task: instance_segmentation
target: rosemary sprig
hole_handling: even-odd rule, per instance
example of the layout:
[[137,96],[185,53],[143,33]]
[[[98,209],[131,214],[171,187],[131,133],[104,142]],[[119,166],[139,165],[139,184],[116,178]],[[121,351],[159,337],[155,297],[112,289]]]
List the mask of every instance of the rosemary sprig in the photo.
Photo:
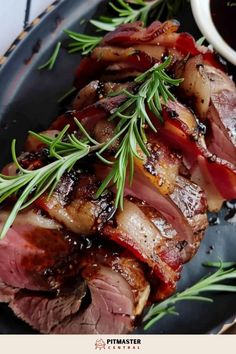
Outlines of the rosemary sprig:
[[52,55],[46,63],[38,67],[39,70],[46,68],[49,70],[52,70],[54,66],[56,60],[58,56],[60,48],[61,48],[61,42],[59,42],[57,43]]
[[[190,0],[154,0],[150,1],[140,0],[134,0],[130,1],[122,0],[115,0],[115,3],[110,2],[109,4],[112,9],[117,13],[118,17],[112,17],[102,16],[97,20],[90,20],[90,23],[95,26],[99,30],[109,32],[114,30],[121,25],[134,22],[140,20],[146,25],[150,16],[154,11],[155,15],[155,19],[160,19],[164,12],[167,19],[174,18],[176,14],[183,5]],[[63,31],[74,41],[69,44],[69,53],[80,52],[84,55],[89,54],[102,40],[103,36],[87,35],[67,30]]]
[[101,41],[103,37],[97,36],[87,35],[78,33],[68,30],[64,30],[64,32],[74,41],[68,44],[69,49],[68,52],[71,53],[80,52],[84,55],[86,55],[90,53]]
[[[13,161],[19,170],[19,174],[15,176],[7,176],[0,174],[0,204],[10,196],[16,194],[18,198],[5,223],[0,233],[0,239],[2,239],[14,221],[16,216],[19,211],[27,207],[37,199],[47,190],[49,190],[51,194],[65,172],[69,171],[73,168],[77,161],[88,155],[88,154],[101,148],[101,144],[99,144],[89,136],[80,123],[75,119],[76,123],[86,138],[84,141],[78,139],[74,134],[66,135],[69,127],[69,124],[60,132],[56,138],[52,138],[32,132],[29,133],[47,145],[49,150],[49,158],[53,159],[51,163],[35,170],[27,170],[21,167],[17,159],[15,150],[16,140],[12,140],[12,155]],[[16,193],[20,191],[20,195]]]
[[225,262],[217,261],[215,262],[204,262],[202,265],[206,267],[223,268],[227,268],[236,267],[236,262]]
[[74,87],[71,88],[60,97],[57,101],[57,103],[61,103],[62,102],[68,98],[72,95],[77,91],[76,87],[72,86]]
[[[146,26],[147,24],[148,16],[151,10],[152,10],[164,0],[143,1],[145,0],[134,0],[128,3],[127,1],[123,0],[116,0],[117,5],[110,2],[109,4],[112,8],[118,15],[118,17],[111,18],[111,17],[102,16],[97,20],[90,20],[90,23],[94,25],[97,29],[109,32],[114,30],[122,24],[132,23],[136,21],[142,21]],[[130,5],[136,5],[134,7]]]
[[[182,80],[180,79],[176,80],[167,75],[165,71],[171,63],[171,56],[162,63],[154,65],[151,69],[140,75],[135,79],[136,89],[135,94],[124,90],[115,95],[126,95],[126,101],[111,115],[110,120],[116,121],[116,128],[113,138],[106,143],[101,144],[96,141],[88,134],[79,121],[75,119],[76,124],[83,135],[83,139],[79,140],[74,134],[68,134],[68,130],[69,126],[66,126],[56,138],[51,138],[32,132],[29,133],[48,146],[49,156],[52,160],[49,164],[38,169],[34,170],[27,170],[21,167],[17,159],[15,150],[16,140],[12,141],[12,153],[13,161],[19,170],[19,174],[15,176],[8,176],[0,175],[0,204],[11,195],[15,195],[18,199],[10,213],[8,218],[0,234],[0,238],[4,237],[7,231],[13,222],[18,212],[31,204],[46,191],[52,192],[65,172],[71,170],[77,161],[92,153],[96,153],[102,162],[107,164],[112,168],[98,190],[96,196],[99,197],[111,182],[116,188],[115,206],[123,208],[123,197],[127,173],[127,169],[129,176],[129,182],[132,183],[134,171],[134,162],[135,158],[142,159],[140,155],[140,148],[142,153],[148,155],[148,150],[146,146],[147,139],[145,132],[146,126],[155,131],[155,128],[148,115],[148,108],[158,118],[161,120],[161,103],[166,103],[169,99],[174,100],[175,98],[169,90],[170,86],[177,86]],[[101,155],[110,148],[114,141],[120,141],[117,152],[112,161],[109,161]]]
[[203,45],[203,44],[206,39],[204,36],[203,36],[199,38],[196,42],[199,46]]
[[177,302],[188,300],[199,301],[214,302],[211,298],[201,296],[202,293],[213,292],[236,292],[236,285],[231,285],[225,284],[225,281],[233,280],[236,279],[236,269],[232,268],[225,270],[223,268],[224,262],[215,273],[201,279],[197,283],[180,293],[177,293],[172,296],[164,301],[156,305],[152,305],[147,314],[144,316],[143,321],[145,323],[144,329],[147,329],[167,315],[170,314],[178,314],[175,310],[175,306]]
[[[147,126],[156,132],[156,130],[148,115],[147,108],[157,117],[162,121],[161,112],[161,103],[167,103],[168,99],[176,100],[169,90],[169,86],[178,86],[182,81],[182,79],[174,79],[167,75],[165,69],[170,65],[172,58],[168,57],[162,64],[156,64],[149,70],[135,78],[135,82],[138,86],[137,92],[133,94],[125,90],[119,93],[127,95],[127,100],[111,115],[110,120],[117,120],[117,124],[114,136],[96,155],[104,162],[112,166],[108,175],[101,185],[96,194],[97,198],[101,195],[111,182],[116,186],[116,193],[115,206],[123,208],[123,198],[127,172],[129,169],[129,181],[132,185],[134,170],[134,158],[142,159],[143,158],[138,151],[138,146],[145,155],[149,154],[146,144],[147,140],[145,130]],[[115,157],[115,162],[105,160],[101,154],[117,140],[122,139]]]

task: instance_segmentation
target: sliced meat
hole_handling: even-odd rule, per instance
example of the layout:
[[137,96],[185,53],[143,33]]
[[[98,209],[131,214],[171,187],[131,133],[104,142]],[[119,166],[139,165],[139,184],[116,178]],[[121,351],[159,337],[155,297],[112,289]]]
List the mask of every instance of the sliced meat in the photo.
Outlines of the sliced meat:
[[[103,57],[103,61],[93,55],[91,57],[87,57],[82,60],[77,70],[76,76],[74,84],[76,88],[80,89],[86,85],[92,80],[99,79],[103,81],[115,81],[119,82],[133,76],[133,72],[141,73],[147,70],[153,66],[158,60],[149,56],[149,55],[143,52],[132,49],[134,54],[127,56],[123,61],[119,61],[119,57],[117,56],[118,62],[110,61]],[[119,75],[114,75],[112,68],[114,68],[114,64],[116,67],[115,71]],[[109,51],[113,52],[113,47],[111,47]],[[109,59],[111,54],[107,52]],[[98,50],[94,53],[98,55]],[[90,73],[86,76],[85,72]],[[101,47],[101,52],[103,48]],[[128,74],[131,72],[131,75]],[[125,73],[125,75],[121,74]]]
[[36,204],[44,210],[54,219],[63,225],[69,230],[75,233],[84,235],[93,234],[97,231],[98,226],[104,222],[113,212],[113,196],[109,193],[95,200],[95,194],[99,186],[98,182],[94,175],[82,173],[69,173],[64,175],[55,192],[50,197],[46,194],[37,200]]
[[208,147],[211,152],[216,153],[218,157],[225,158],[230,162],[234,164],[236,163],[236,88],[232,79],[220,70],[211,66],[205,65],[205,73],[209,79],[211,90],[211,98],[209,110],[207,116],[212,128],[213,137]]
[[75,86],[79,89],[92,80],[98,79],[119,81],[136,76],[140,73],[148,69],[156,63],[161,61],[165,55],[172,55],[172,64],[179,60],[186,60],[186,56],[193,56],[202,55],[205,62],[216,67],[222,67],[217,59],[215,53],[211,52],[207,47],[197,45],[193,37],[187,33],[176,33],[180,24],[174,20],[170,20],[163,23],[157,21],[153,22],[149,27],[145,28],[141,22],[132,23],[119,26],[116,30],[107,34],[100,45],[93,50],[90,57],[85,58],[81,61],[77,71],[75,82]]
[[192,228],[194,233],[198,233],[200,231],[204,230],[207,226],[207,219],[206,215],[207,207],[207,203],[205,195],[202,189],[196,184],[183,177],[177,176],[175,183],[175,187],[173,192],[171,195],[171,199],[176,203],[183,213],[188,220]]
[[142,159],[135,158],[135,169],[146,176],[149,180],[158,190],[162,195],[169,195],[174,189],[175,181],[179,171],[180,164],[180,160],[176,154],[170,152],[167,146],[158,138],[158,134],[148,134],[148,142],[147,147],[149,152],[149,156],[144,155],[144,154],[139,147],[138,152]]
[[[48,146],[42,142],[35,137],[29,134],[26,140],[24,147],[25,147],[25,151],[32,152],[37,152],[46,147]],[[40,134],[50,138],[54,138],[58,135],[59,131],[57,130],[48,130],[40,132]]]
[[[7,285],[23,289],[38,290],[47,290],[59,288],[64,282],[66,277],[77,273],[77,268],[73,266],[73,255],[77,255],[83,245],[83,240],[77,241],[76,237],[64,230],[58,228],[58,224],[49,218],[39,215],[40,211],[30,209],[23,213],[19,213],[14,223],[7,233],[5,237],[0,243],[0,254],[2,261],[0,265],[0,279]],[[2,226],[4,221],[8,214],[4,209],[0,214],[0,225]],[[63,263],[63,273],[60,267]]]
[[204,63],[204,59],[202,55],[198,55],[188,60],[181,66],[179,62],[179,69],[176,68],[176,75],[185,79],[180,86],[180,89],[185,98],[187,98],[197,114],[203,122],[207,122],[209,127],[207,130],[206,141],[209,151],[215,154],[220,158],[225,159],[234,164],[236,160],[236,89],[233,80],[220,69]]
[[113,111],[127,99],[127,95],[117,95],[119,96],[104,98],[99,100],[93,104],[86,107],[79,111],[74,110],[68,111],[62,115],[57,118],[51,125],[49,129],[54,130],[61,130],[66,126],[64,125],[69,125],[68,132],[78,131],[78,126],[74,123],[74,118],[78,119],[83,125],[88,132],[92,135],[95,127],[97,123],[103,119],[107,119]]
[[69,317],[53,329],[52,333],[61,334],[120,334],[129,332],[133,329],[134,311],[134,301],[132,292],[129,285],[120,274],[107,267],[93,265],[95,266],[88,265],[84,271],[83,276],[87,281],[91,296],[91,303],[86,309],[82,310],[77,314]]
[[50,283],[45,274],[46,270],[54,265],[69,253],[70,245],[63,234],[59,230],[36,227],[29,224],[21,225],[14,224],[8,232],[6,236],[0,243],[0,256],[2,260],[0,267],[0,279],[7,284],[16,287],[30,289],[43,290],[48,289],[51,287],[57,287],[57,284]]
[[[214,154],[224,160],[226,160],[234,164],[235,164],[236,160],[236,149],[234,145],[227,135],[225,134],[225,130],[219,127],[220,126],[215,123],[212,119],[208,125],[208,129],[206,139],[207,148],[208,148],[210,152]],[[211,107],[209,111],[209,112],[217,114],[215,110]]]
[[128,252],[124,252],[121,256],[116,258],[112,263],[112,269],[114,269],[121,274],[126,281],[127,281],[131,288],[134,300],[134,315],[140,315],[147,303],[149,297],[150,291],[150,286],[147,280],[149,278],[145,274],[144,268],[142,264],[134,257]]
[[[178,208],[168,195],[162,195],[159,191],[156,185],[151,183],[151,182],[144,173],[140,173],[138,169],[136,169],[133,180],[131,185],[127,182],[125,189],[125,196],[130,196],[136,198],[140,200],[144,200],[152,207],[159,211],[163,217],[165,219],[175,228],[181,240],[184,240],[190,243],[193,241],[193,233],[191,228],[180,209]],[[96,167],[96,174],[100,180],[104,179],[109,172],[109,169],[105,168],[99,164]]]
[[163,23],[158,21],[154,21],[148,28],[144,28],[142,22],[136,22],[119,26],[115,31],[109,33],[105,36],[103,40],[102,45],[119,45],[124,47],[128,47],[133,44],[138,44],[148,42],[163,34],[173,33],[177,31],[180,25],[178,21],[174,20],[170,20]]
[[[49,163],[49,158],[47,149],[42,148],[42,149],[38,151],[28,152],[22,152],[18,158],[18,162],[24,169],[33,170],[40,168],[45,165]],[[19,172],[17,167],[15,163],[13,162],[8,164],[2,169],[2,174],[9,176],[13,176],[17,174]]]
[[[217,192],[222,198],[222,202],[224,200],[232,199],[236,193],[236,167],[225,160],[219,158],[215,155],[209,152],[206,147],[202,133],[202,125],[198,126],[196,119],[192,113],[193,121],[195,118],[195,130],[185,119],[185,114],[181,114],[188,109],[182,105],[178,104],[178,108],[174,109],[175,102],[171,102],[171,110],[168,106],[163,108],[164,123],[162,126],[153,116],[153,123],[156,124],[158,131],[163,140],[173,149],[182,153],[186,167],[189,169],[190,175],[193,175],[196,169],[198,169],[198,179],[193,179],[197,183],[201,182],[200,186],[206,193],[208,201],[208,207],[214,205],[215,201],[210,199],[215,196],[213,195],[211,186],[214,185]],[[199,178],[199,173],[201,174],[201,178]],[[188,115],[191,115],[190,110]]]
[[121,92],[124,89],[128,89],[128,88],[133,86],[133,84],[129,83],[119,84],[121,83],[109,82],[105,82],[97,80],[91,82],[79,91],[72,104],[72,105],[74,109],[79,111],[95,103],[99,100],[101,100],[105,98],[111,93]]
[[145,200],[149,205],[153,207],[160,212],[163,217],[175,228],[178,234],[180,239],[191,243],[193,239],[193,235],[192,230],[187,221],[184,217],[181,211],[171,199],[169,196],[164,196],[159,193],[156,188],[149,184],[142,178],[138,178],[137,173],[133,181],[132,186],[125,189],[126,195],[134,197],[141,200]]
[[63,285],[55,291],[40,291],[20,289],[7,286],[3,283],[0,283],[0,297],[1,301],[8,302],[10,307],[17,316],[42,333],[66,333],[70,334],[91,333],[96,333],[96,326],[98,326],[98,331],[102,333],[124,333],[131,330],[133,322],[135,316],[140,314],[147,303],[150,292],[150,286],[145,276],[143,267],[132,255],[113,244],[107,245],[101,239],[97,239],[94,243],[90,243],[89,248],[85,248],[83,253],[77,259],[78,263],[77,274],[67,278]]
[[146,278],[145,266],[134,256],[128,251],[118,247],[116,243],[110,242],[104,244],[104,238],[98,246],[83,252],[83,256],[80,262],[81,268],[86,268],[88,264],[103,265],[101,266],[109,267],[119,273],[128,283],[131,288],[133,294],[134,302],[134,314],[137,315],[141,314],[147,302],[149,296],[150,290],[149,283]]
[[179,74],[184,79],[180,86],[181,91],[184,92],[185,97],[187,97],[192,104],[195,109],[197,113],[201,118],[205,119],[209,108],[211,93],[211,87],[209,79],[205,71],[202,55],[198,55],[189,59],[186,63],[183,72]]
[[196,183],[205,191],[207,198],[208,210],[212,212],[218,212],[221,208],[225,199],[224,199],[215,185],[211,177],[207,167],[207,164],[204,157],[198,155],[197,162],[191,170],[191,180]]
[[[162,241],[162,235],[154,223],[152,223],[138,206],[134,203],[126,199],[124,202],[124,210],[119,212],[116,216],[116,228],[109,225],[105,226],[102,231],[105,236],[120,244],[131,251],[135,256],[143,262],[149,265],[155,278],[159,279],[170,288],[173,290],[179,275],[175,270],[161,259],[157,251],[159,245]],[[180,263],[177,264],[178,271],[180,267]]]
[[175,203],[181,210],[191,226],[194,234],[194,240],[193,244],[189,244],[185,246],[183,252],[185,253],[183,257],[184,263],[190,260],[197,251],[204,234],[204,232],[208,225],[207,213],[207,200],[205,194],[201,188],[196,184],[183,177],[178,176],[175,183],[175,188],[172,194],[171,193],[171,198]]
[[26,292],[22,291],[18,293],[10,303],[9,306],[13,311],[15,315],[29,324],[35,329],[42,333],[49,333],[53,331],[54,327],[65,320],[69,316],[71,316],[79,311],[82,300],[86,293],[86,287],[85,282],[80,282],[74,289],[63,295],[47,294],[48,293],[39,294],[32,292]]
[[3,303],[8,303],[12,300],[13,300],[15,296],[19,291],[21,289],[11,287],[0,281],[0,302]]

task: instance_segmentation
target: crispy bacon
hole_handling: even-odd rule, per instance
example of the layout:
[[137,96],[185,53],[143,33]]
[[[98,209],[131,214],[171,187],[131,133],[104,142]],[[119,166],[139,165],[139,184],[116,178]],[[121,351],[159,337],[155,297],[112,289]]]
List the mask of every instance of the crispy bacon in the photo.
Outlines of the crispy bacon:
[[148,142],[147,147],[149,152],[149,156],[144,155],[140,148],[138,148],[138,152],[142,159],[135,158],[135,162],[134,162],[137,173],[142,174],[153,184],[162,195],[169,195],[174,190],[175,182],[177,176],[179,172],[180,164],[180,160],[176,154],[170,152],[168,148],[160,138],[158,138],[158,135],[153,133],[148,133]]
[[106,220],[106,215],[108,219],[109,215],[113,213],[112,197],[109,193],[105,196],[98,199],[93,198],[98,187],[98,183],[95,177],[90,174],[70,173],[63,176],[63,177],[55,192],[49,198],[46,193],[35,202],[36,205],[46,211],[50,216],[69,230],[80,235],[96,234],[97,230]]
[[164,34],[168,34],[177,31],[180,25],[178,21],[174,20],[169,20],[162,23],[158,21],[154,21],[148,28],[144,28],[142,22],[134,22],[136,23],[122,25],[114,31],[107,34],[102,41],[102,45],[115,45],[119,44],[120,46],[127,47],[134,44],[138,44],[151,41],[160,35]]
[[197,55],[196,57],[190,58],[184,66],[183,72],[178,74],[184,79],[180,87],[181,91],[184,92],[184,96],[191,102],[195,109],[197,113],[201,118],[205,119],[209,108],[211,93],[211,89],[210,82],[205,72],[203,63],[203,59],[202,55]]
[[[148,264],[153,271],[156,277],[160,279],[173,290],[179,277],[178,272],[174,271],[169,265],[161,260],[156,250],[162,238],[159,230],[147,218],[140,208],[133,203],[125,199],[124,210],[116,215],[117,228],[113,228],[112,226],[106,225],[102,231],[104,235],[131,251],[135,256],[143,262]],[[179,271],[181,267],[180,263],[178,263],[177,271]]]
[[[182,60],[187,56],[193,56],[202,55],[204,62],[219,68],[223,68],[221,64],[216,58],[215,54],[206,47],[197,45],[193,37],[187,33],[176,33],[179,27],[179,23],[174,20],[170,20],[163,23],[156,21],[152,23],[149,27],[144,28],[142,23],[138,22],[131,24],[122,25],[114,31],[107,34],[104,38],[100,46],[94,49],[90,57],[84,58],[79,65],[76,75],[75,86],[81,88],[92,80],[101,78],[110,80],[113,78],[120,80],[125,77],[133,76],[133,73],[137,74],[144,71],[153,66],[155,62],[159,62],[165,55],[173,55],[172,64],[177,60]],[[113,68],[115,62],[116,73],[112,73]],[[119,76],[117,72],[119,69]]]
[[212,66],[204,64],[204,59],[202,54],[189,59],[183,66],[181,71],[181,65],[175,66],[176,76],[182,76],[184,80],[180,87],[183,95],[189,102],[194,109],[201,121],[207,124],[207,128],[206,143],[209,151],[221,158],[235,164],[236,160],[236,90],[234,82],[221,70]]
[[101,100],[105,98],[111,93],[121,92],[124,89],[131,89],[134,85],[131,83],[126,83],[122,84],[113,82],[105,82],[97,80],[94,80],[87,85],[79,91],[72,103],[73,107],[74,110],[80,111],[89,106],[96,103],[99,100]]
[[[202,180],[201,186],[207,193],[209,206],[212,204],[209,197],[213,194],[207,192],[208,185],[211,185],[212,181],[218,192],[221,196],[223,200],[231,199],[236,197],[236,170],[233,165],[226,161],[218,158],[207,150],[202,141],[203,140],[196,123],[196,129],[192,130],[192,126],[187,125],[186,121],[182,121],[181,107],[180,105],[176,106],[176,111],[173,112],[173,106],[175,103],[171,102],[171,109],[167,107],[163,107],[163,114],[165,122],[164,125],[160,125],[154,117],[153,122],[157,125],[158,130],[162,137],[172,148],[182,152],[183,155],[188,168],[193,173],[197,166],[199,167],[202,175],[201,181]],[[187,108],[182,105],[182,111],[186,112]],[[185,112],[182,117],[186,116]],[[225,183],[226,180],[228,184]]]
[[[111,60],[109,60],[113,55],[114,57],[113,48],[110,48],[111,53],[108,52],[103,53],[103,57],[102,61],[99,57],[99,52],[98,47],[94,55],[94,56],[83,58],[77,70],[74,84],[79,90],[92,80],[101,78],[104,81],[106,70],[110,65],[114,63],[114,58]],[[123,58],[117,57],[117,62],[122,65],[124,62],[129,72],[129,70],[137,72],[143,72],[147,70],[153,66],[157,61],[156,59],[151,57],[147,54],[141,51],[137,51],[133,49],[134,53],[130,55],[124,60]],[[112,80],[109,76],[108,82]],[[108,53],[108,58],[104,57]],[[104,50],[101,46],[100,51]]]
[[[218,131],[222,131],[220,135],[221,139],[218,140],[218,136],[214,136],[213,144],[208,146],[209,150],[218,154],[216,155],[223,158],[226,156],[228,161],[234,164],[236,163],[236,88],[234,82],[224,73],[220,70],[213,67],[205,65],[204,69],[209,80],[211,89],[211,100],[207,117],[211,125],[213,133],[219,135]],[[217,151],[215,151],[215,145],[218,145]]]

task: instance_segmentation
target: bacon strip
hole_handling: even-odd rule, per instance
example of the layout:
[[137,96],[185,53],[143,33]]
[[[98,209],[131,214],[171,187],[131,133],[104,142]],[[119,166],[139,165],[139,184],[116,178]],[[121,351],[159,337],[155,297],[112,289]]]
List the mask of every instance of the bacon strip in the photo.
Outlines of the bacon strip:
[[[201,138],[198,134],[197,128],[194,132],[191,127],[186,124],[186,121],[182,121],[182,115],[180,109],[180,105],[176,106],[176,111],[173,112],[173,107],[174,103],[171,103],[171,110],[166,107],[163,108],[164,124],[162,125],[158,123],[158,120],[153,117],[153,121],[162,137],[171,147],[180,151],[184,156],[189,170],[193,173],[197,164],[202,172],[202,180],[205,181],[203,189],[207,192],[207,187],[213,181],[214,185],[221,196],[223,200],[231,199],[236,197],[236,170],[235,166],[224,160],[218,158],[209,152],[201,142]],[[211,179],[211,181],[208,180],[206,174],[206,169]],[[182,106],[182,112],[187,111],[186,107]],[[203,161],[204,163],[204,171],[203,168]]]

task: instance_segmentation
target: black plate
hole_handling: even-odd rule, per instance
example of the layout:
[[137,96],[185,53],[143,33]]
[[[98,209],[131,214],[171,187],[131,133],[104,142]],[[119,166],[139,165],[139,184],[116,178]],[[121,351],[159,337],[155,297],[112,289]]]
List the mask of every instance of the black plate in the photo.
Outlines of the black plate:
[[[90,30],[88,24],[80,25],[81,19],[89,18],[105,10],[105,3],[98,0],[66,0],[61,2],[57,1],[52,11],[44,14],[38,24],[28,29],[29,33],[22,41],[17,40],[15,49],[7,53],[6,61],[0,69],[0,140],[1,152],[0,161],[1,167],[10,160],[10,143],[13,137],[17,137],[18,149],[22,146],[28,130],[42,131],[48,126],[51,120],[55,118],[61,108],[57,103],[58,98],[72,86],[75,70],[80,59],[80,55],[68,55],[65,49],[61,51],[55,67],[52,72],[37,70],[38,66],[46,61],[57,41],[64,39],[62,29],[68,28],[80,31]],[[191,302],[186,302],[177,306],[180,316],[168,316],[151,329],[148,333],[188,334],[217,333],[224,323],[229,322],[236,316],[236,296],[232,294],[214,296],[214,304]],[[232,225],[224,221],[225,209],[220,214],[220,225],[209,227],[204,240],[196,257],[184,267],[182,278],[178,286],[180,290],[192,284],[209,271],[200,265],[203,261],[216,260],[218,256],[227,261],[235,261],[236,225]],[[0,304],[0,333],[34,333],[32,329],[14,316],[7,306]],[[179,14],[178,19],[182,22],[181,30],[187,30],[198,38],[200,36],[191,14],[190,8],[185,8],[183,12]],[[141,326],[136,332],[143,333]]]

